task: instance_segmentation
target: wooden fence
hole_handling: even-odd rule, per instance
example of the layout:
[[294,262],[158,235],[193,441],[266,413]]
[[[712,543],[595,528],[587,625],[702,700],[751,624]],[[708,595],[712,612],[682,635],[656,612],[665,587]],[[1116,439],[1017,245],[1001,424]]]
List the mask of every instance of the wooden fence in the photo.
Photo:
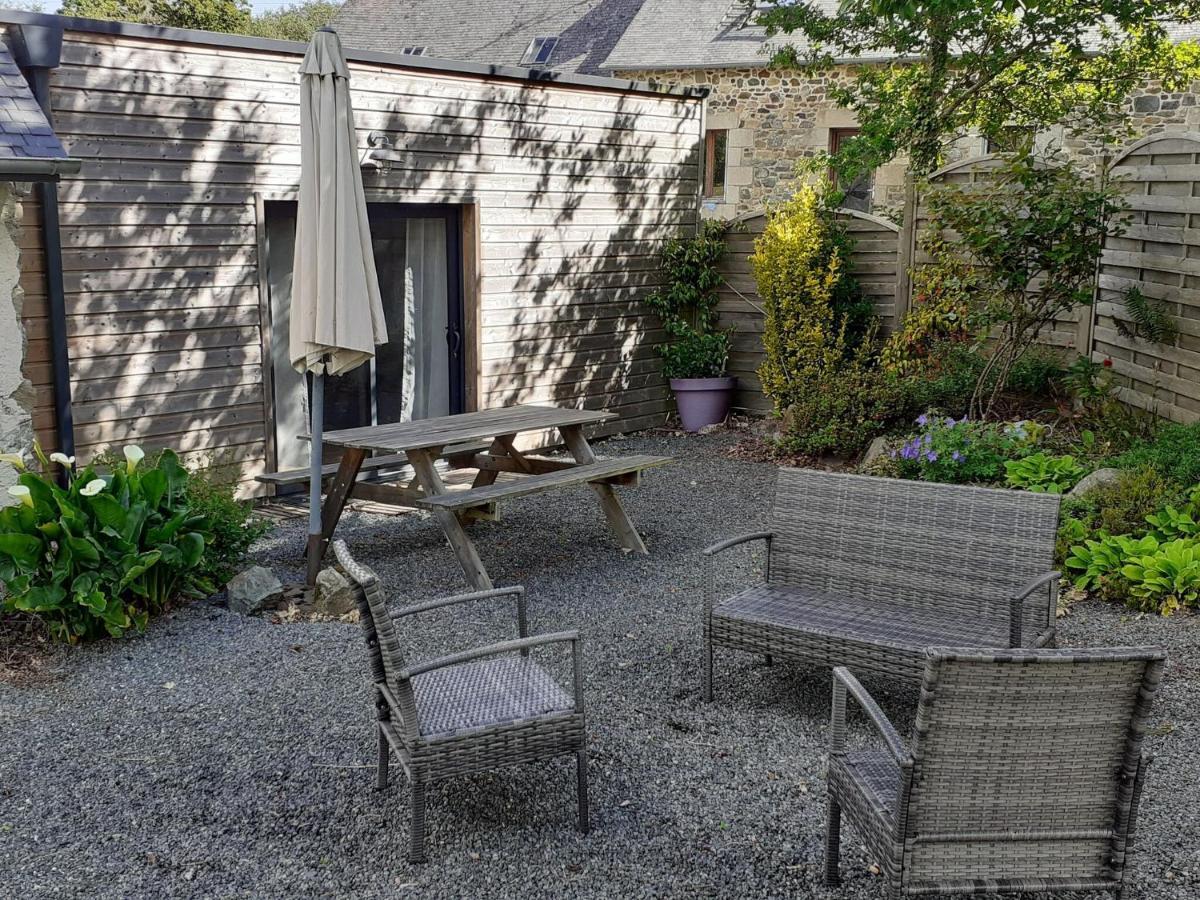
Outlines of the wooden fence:
[[[1072,311],[1041,336],[1042,343],[1070,354],[1077,351],[1097,361],[1110,360],[1119,382],[1120,396],[1130,404],[1179,422],[1200,420],[1200,133],[1166,133],[1145,137],[1126,148],[1110,162],[1110,174],[1124,185],[1130,211],[1123,235],[1107,238],[1098,272],[1094,305]],[[912,286],[905,275],[930,261],[920,248],[930,226],[925,205],[920,202],[913,229],[901,229],[886,220],[847,210],[841,214],[857,241],[849,268],[874,300],[885,331],[893,327],[909,306]],[[755,372],[763,359],[761,306],[747,262],[756,236],[762,233],[766,217],[761,213],[738,220],[730,236],[720,308],[722,323],[736,327],[729,370],[740,379],[736,408],[757,414],[771,411]],[[1167,345],[1132,336],[1124,300],[1132,287],[1167,311],[1178,328],[1178,335]],[[989,179],[1000,163],[999,157],[992,155],[963,160],[936,172],[930,179],[938,185],[970,184]]]
[[[757,293],[749,262],[755,238],[764,231],[766,213],[755,213],[736,219],[727,239],[728,250],[722,265],[724,280],[720,293],[719,310],[722,327],[734,326],[729,372],[738,377],[738,389],[734,403],[736,409],[755,414],[771,412],[771,403],[762,393],[757,371],[764,357],[762,341],[763,321],[761,301]],[[873,303],[884,330],[890,330],[896,323],[897,280],[899,272],[897,251],[899,227],[886,219],[853,210],[841,210],[838,216],[854,239],[849,269]]]

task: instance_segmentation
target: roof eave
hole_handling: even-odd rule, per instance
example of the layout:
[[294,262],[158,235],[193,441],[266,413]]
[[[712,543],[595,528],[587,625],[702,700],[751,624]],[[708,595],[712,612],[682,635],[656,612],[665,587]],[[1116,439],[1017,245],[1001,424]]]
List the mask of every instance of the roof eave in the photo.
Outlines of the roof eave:
[[0,179],[19,181],[55,178],[61,175],[75,174],[80,171],[82,160],[69,157],[0,157]]

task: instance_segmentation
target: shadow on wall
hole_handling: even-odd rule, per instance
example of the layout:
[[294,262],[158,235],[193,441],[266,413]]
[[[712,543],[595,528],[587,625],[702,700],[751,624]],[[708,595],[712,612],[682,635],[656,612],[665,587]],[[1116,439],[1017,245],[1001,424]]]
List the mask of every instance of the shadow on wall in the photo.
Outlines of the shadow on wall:
[[[300,173],[296,57],[151,45],[121,39],[87,42],[69,36],[53,83],[57,128],[70,153],[85,160],[80,175],[63,182],[60,193],[77,446],[84,457],[117,442],[177,447],[196,462],[215,453],[250,477],[267,465],[266,406],[254,194],[288,197]],[[655,347],[663,335],[640,301],[658,281],[657,253],[663,239],[696,219],[699,104],[672,98],[571,89],[561,93],[541,84],[443,78],[354,65],[351,84],[361,147],[370,131],[384,131],[398,152],[389,173],[363,173],[372,198],[414,203],[479,203],[482,235],[481,406],[537,401],[615,409],[625,429],[660,422],[669,407]]]

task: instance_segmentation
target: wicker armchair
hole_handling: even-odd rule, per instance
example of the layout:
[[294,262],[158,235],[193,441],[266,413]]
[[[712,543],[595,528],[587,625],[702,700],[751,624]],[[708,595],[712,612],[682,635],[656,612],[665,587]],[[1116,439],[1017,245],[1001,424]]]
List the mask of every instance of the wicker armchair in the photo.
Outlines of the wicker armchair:
[[[839,829],[843,813],[883,870],[892,897],[928,894],[1107,890],[1122,896],[1140,797],[1150,758],[1141,751],[1149,713],[1167,654],[1153,649],[986,651],[930,648],[927,655],[911,747],[905,744],[871,697],[846,668],[835,668],[828,781],[826,885],[838,885]],[[845,745],[847,693],[862,707],[885,745],[885,750],[848,750]]]
[[[779,471],[769,530],[732,538],[704,550],[704,700],[712,700],[713,647],[721,646],[823,666],[842,666],[919,680],[927,646],[1040,647],[1054,644],[1058,572],[1051,572],[1060,498],[1054,495],[783,468]],[[714,557],[733,546],[755,540],[765,541],[768,549],[765,581],[717,603],[712,569]]]
[[[577,631],[528,636],[526,608],[522,587],[501,588],[440,599],[401,609],[397,619],[461,603],[508,598],[516,600],[519,638],[416,664],[407,664],[401,657],[395,624],[376,576],[353,560],[344,542],[338,541],[333,545],[339,564],[356,585],[360,615],[376,689],[378,740],[378,789],[386,788],[390,755],[393,751],[411,784],[411,862],[425,859],[425,789],[432,781],[570,754],[576,755],[579,829],[588,833],[587,764],[580,639]],[[557,643],[570,643],[573,668],[573,692],[563,691],[551,675],[530,657],[530,649]]]

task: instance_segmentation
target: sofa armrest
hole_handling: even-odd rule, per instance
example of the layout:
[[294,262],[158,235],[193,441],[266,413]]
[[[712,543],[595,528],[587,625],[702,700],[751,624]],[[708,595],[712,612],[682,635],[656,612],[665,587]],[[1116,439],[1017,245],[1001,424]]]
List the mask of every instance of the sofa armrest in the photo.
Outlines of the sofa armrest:
[[846,667],[834,667],[833,672],[833,694],[830,736],[830,754],[843,753],[845,746],[846,696],[851,695],[867,715],[878,734],[882,737],[889,752],[897,764],[902,766],[911,762],[911,757],[906,745],[882,710],[853,674]]
[[[1062,576],[1060,571],[1051,571],[1037,577],[1028,583],[1010,598],[1010,648],[1023,647],[1023,617],[1026,600],[1039,589],[1048,587],[1058,582]],[[1052,628],[1056,615],[1056,593],[1048,590],[1049,601],[1048,612],[1048,622]]]
[[714,556],[736,546],[750,542],[761,540],[767,544],[768,558],[764,577],[769,579],[770,561],[770,552],[774,534],[771,532],[762,531],[744,534],[724,540],[708,547],[702,551],[702,562],[704,585],[704,608],[706,617],[710,614],[716,602],[714,588],[714,581],[712,567],[712,560]]

